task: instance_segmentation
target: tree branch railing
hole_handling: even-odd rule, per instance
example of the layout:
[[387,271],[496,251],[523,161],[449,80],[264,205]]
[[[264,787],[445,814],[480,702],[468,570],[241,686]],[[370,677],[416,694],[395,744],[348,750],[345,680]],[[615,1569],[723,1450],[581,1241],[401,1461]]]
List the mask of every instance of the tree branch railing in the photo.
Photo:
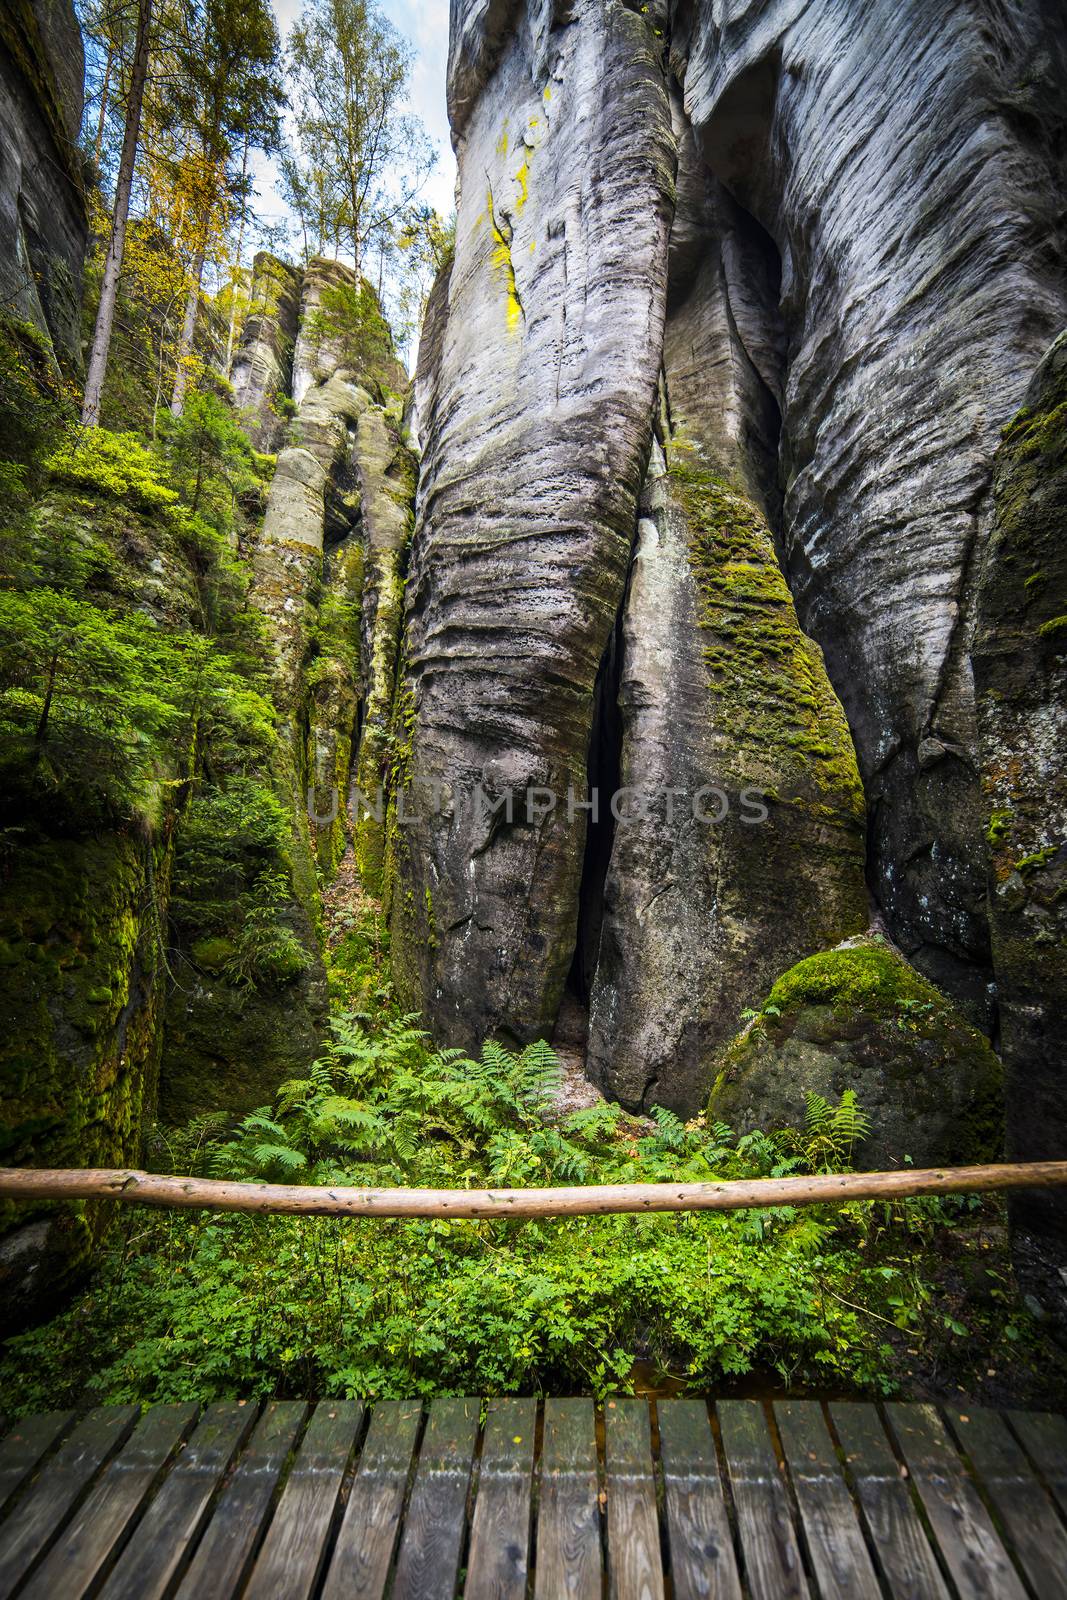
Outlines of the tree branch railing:
[[244,1181],[213,1180],[124,1169],[0,1169],[0,1197],[18,1201],[103,1200],[158,1207],[267,1214],[476,1219],[727,1210],[848,1203],[860,1200],[896,1200],[920,1196],[1067,1186],[1067,1160],[690,1183],[619,1184],[520,1189],[424,1189],[286,1185]]

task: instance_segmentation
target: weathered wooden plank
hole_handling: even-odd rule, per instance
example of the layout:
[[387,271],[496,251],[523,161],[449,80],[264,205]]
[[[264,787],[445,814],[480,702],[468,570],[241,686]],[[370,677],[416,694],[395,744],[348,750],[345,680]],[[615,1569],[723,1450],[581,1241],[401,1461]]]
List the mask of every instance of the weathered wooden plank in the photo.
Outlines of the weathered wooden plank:
[[610,1593],[613,1600],[663,1600],[664,1590],[648,1405],[644,1399],[620,1399],[607,1402],[604,1410],[605,1432],[605,1483],[607,1499],[607,1543]]
[[818,1402],[776,1402],[774,1410],[821,1600],[882,1600],[881,1589],[865,1543],[861,1527]]
[[77,1599],[89,1592],[124,1538],[162,1472],[196,1421],[197,1405],[158,1405],[145,1414],[120,1452],[111,1461],[38,1569],[24,1593],[28,1600]]
[[13,1424],[0,1445],[0,1511],[26,1481],[48,1451],[69,1428],[74,1416],[72,1411],[53,1411],[28,1417]]
[[1009,1422],[1047,1485],[1063,1515],[1067,1518],[1067,1418],[1049,1413],[1012,1411],[1007,1414]]
[[286,1462],[295,1445],[309,1408],[304,1402],[275,1402],[266,1407],[218,1502],[178,1592],[179,1600],[228,1600],[238,1592],[271,1509],[274,1492]]
[[491,1401],[484,1436],[463,1600],[524,1600],[529,1563],[531,1508],[537,1401],[530,1399]]
[[245,1592],[245,1600],[306,1600],[313,1592],[328,1555],[329,1541],[344,1474],[362,1423],[365,1407],[353,1401],[321,1402],[315,1410],[282,1493]]
[[991,1519],[932,1405],[893,1403],[886,1407],[889,1422],[924,1507],[946,1565],[961,1600],[1024,1600],[1025,1590],[993,1526]]
[[94,1409],[74,1430],[41,1471],[35,1482],[31,1483],[0,1530],[0,1600],[7,1600],[60,1530],[73,1507],[101,1467],[122,1444],[137,1420],[138,1408],[111,1406]]
[[160,1600],[170,1592],[204,1525],[213,1496],[223,1476],[255,1420],[257,1408],[254,1404],[225,1402],[209,1406],[118,1559],[101,1592],[105,1600]]
[[420,1401],[381,1402],[375,1407],[322,1592],[322,1600],[380,1600],[386,1588],[422,1412]]
[[1067,1590],[1067,1533],[1049,1497],[1037,1479],[1022,1448],[1002,1418],[992,1411],[979,1409],[963,1412],[953,1409],[946,1412],[951,1429],[990,1499],[1017,1559],[1038,1600],[1061,1600]]
[[477,1435],[480,1403],[477,1399],[439,1399],[431,1405],[402,1536],[392,1592],[393,1600],[452,1600],[455,1591],[466,1523],[466,1505]]
[[747,1586],[754,1600],[807,1600],[809,1593],[796,1533],[792,1523],[783,1475],[779,1467],[762,1406],[756,1401],[726,1401],[716,1405],[740,1536],[741,1554]]
[[601,1600],[602,1566],[595,1425],[592,1401],[581,1399],[548,1399],[545,1403],[535,1561],[535,1600]]
[[903,1471],[893,1453],[875,1408],[868,1404],[847,1402],[830,1404],[831,1419],[845,1453],[847,1468],[871,1533],[879,1565],[893,1600],[948,1600],[948,1590],[907,1485]]
[[675,1399],[656,1402],[665,1493],[665,1510],[674,1600],[741,1600],[741,1589],[715,1447],[706,1406],[703,1401]]

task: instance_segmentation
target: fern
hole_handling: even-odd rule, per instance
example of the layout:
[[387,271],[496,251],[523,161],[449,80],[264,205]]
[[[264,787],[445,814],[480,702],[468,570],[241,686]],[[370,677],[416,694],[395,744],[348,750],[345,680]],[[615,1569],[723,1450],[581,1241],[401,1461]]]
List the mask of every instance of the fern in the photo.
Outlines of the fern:
[[291,1171],[307,1165],[306,1158],[301,1152],[283,1144],[261,1144],[254,1147],[252,1154],[259,1165],[264,1168],[276,1165]]

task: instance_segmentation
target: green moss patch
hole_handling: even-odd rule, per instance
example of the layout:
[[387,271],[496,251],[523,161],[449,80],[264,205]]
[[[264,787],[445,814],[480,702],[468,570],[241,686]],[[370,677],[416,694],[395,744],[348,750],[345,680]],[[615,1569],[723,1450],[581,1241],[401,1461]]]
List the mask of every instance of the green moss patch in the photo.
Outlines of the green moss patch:
[[702,463],[685,441],[675,441],[670,451],[669,478],[671,492],[684,511],[690,538],[690,560],[698,591],[698,617],[705,636],[704,653],[709,683],[724,722],[736,732],[736,748],[746,756],[763,754],[768,769],[793,782],[794,793],[783,798],[812,805],[827,804],[860,820],[864,813],[864,797],[851,736],[844,713],[829,683],[820,649],[802,631],[764,518],[750,500]]
[[838,1012],[858,1009],[882,1017],[924,1005],[939,1013],[950,1010],[946,997],[912,968],[883,941],[875,939],[814,955],[800,962],[775,983],[766,1004],[784,1014],[810,1005],[828,1005]]

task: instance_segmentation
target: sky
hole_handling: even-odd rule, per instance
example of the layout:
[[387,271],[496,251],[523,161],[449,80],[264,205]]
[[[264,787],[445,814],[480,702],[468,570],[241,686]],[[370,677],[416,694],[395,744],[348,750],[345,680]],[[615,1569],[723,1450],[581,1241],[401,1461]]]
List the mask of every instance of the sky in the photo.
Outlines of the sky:
[[[449,9],[448,0],[378,0],[384,13],[417,52],[407,108],[421,119],[437,150],[438,161],[423,190],[426,201],[447,217],[454,208],[455,167],[447,123],[445,89]],[[259,215],[280,221],[287,210],[274,185],[277,172],[276,162],[262,158],[255,165],[256,188],[260,197]],[[271,0],[283,42],[302,7],[303,0]]]

